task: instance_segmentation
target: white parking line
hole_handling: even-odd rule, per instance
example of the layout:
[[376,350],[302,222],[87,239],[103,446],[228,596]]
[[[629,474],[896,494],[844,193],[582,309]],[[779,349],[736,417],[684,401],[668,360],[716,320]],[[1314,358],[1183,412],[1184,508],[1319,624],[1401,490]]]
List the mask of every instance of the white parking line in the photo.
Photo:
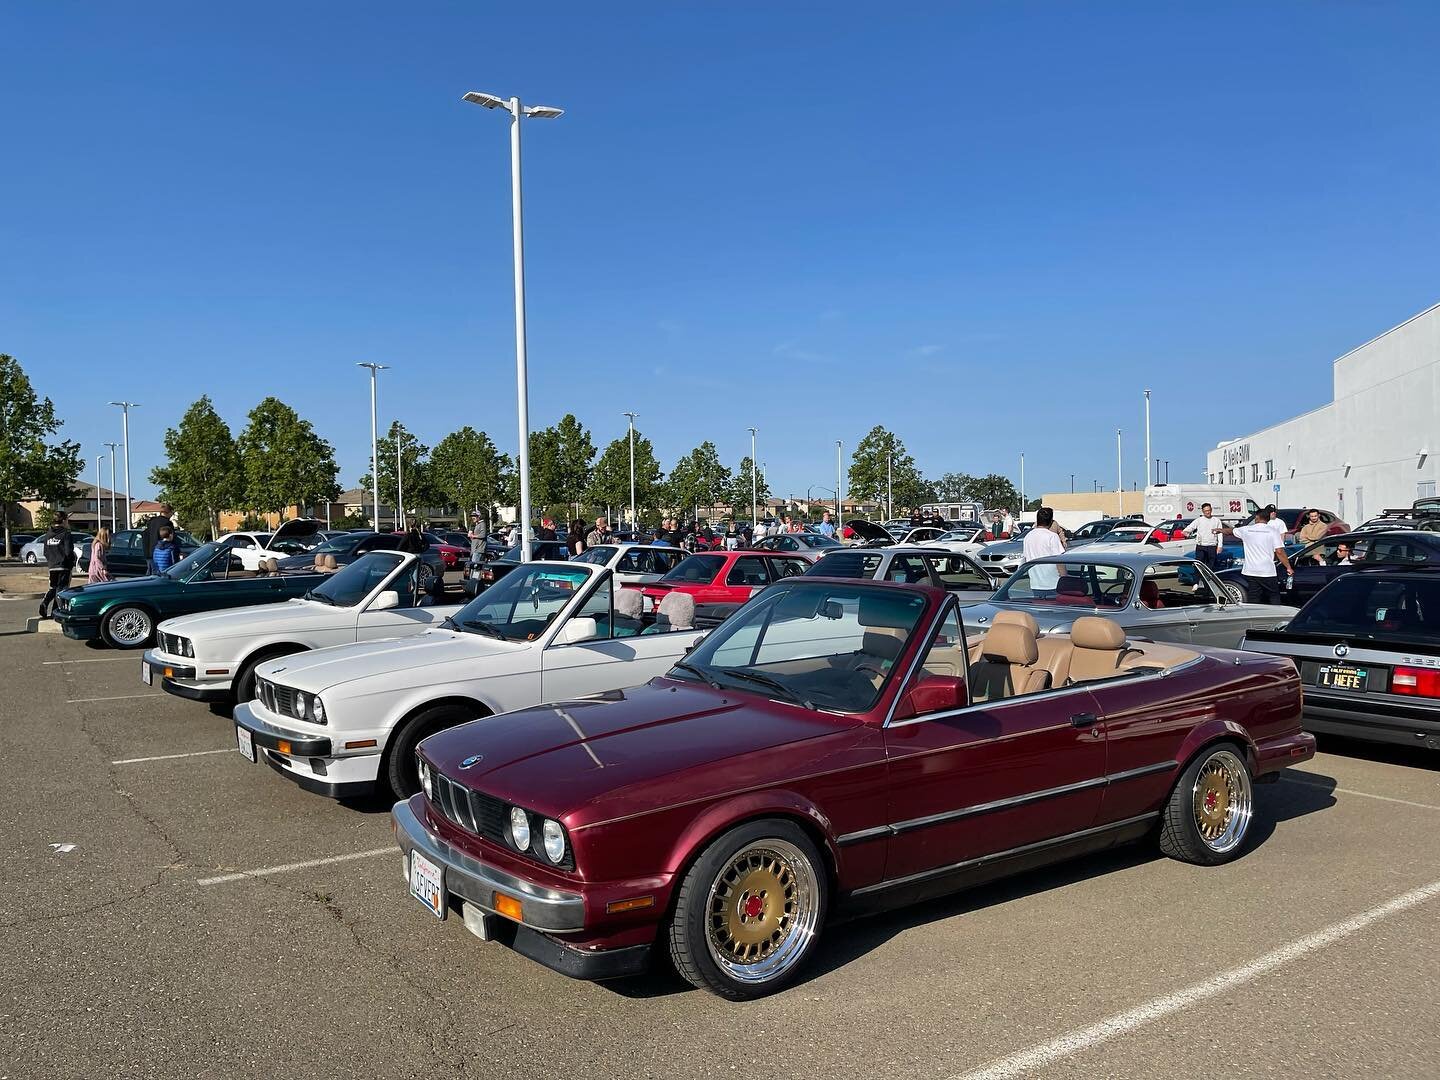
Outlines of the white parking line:
[[115,765],[150,762],[228,753],[238,753],[237,746],[230,746],[224,748],[204,751],[142,757],[114,760],[110,764]]
[[75,699],[67,699],[66,703],[80,703],[122,700],[141,698],[162,698],[168,696],[164,694],[148,693],[135,694],[100,697],[94,697]]
[[399,854],[400,850],[398,846],[392,845],[383,848],[253,870],[232,873],[198,880],[197,885],[206,886],[227,883],[249,878],[274,875],[319,866],[375,857],[387,854]]
[[1370,910],[1306,936],[1270,952],[1252,962],[1223,973],[1201,983],[1106,1018],[1097,1023],[995,1061],[951,1080],[1005,1080],[1022,1076],[1120,1036],[1204,1000],[1233,989],[1350,936],[1376,922],[1440,895],[1440,880],[1407,892]]
[[1337,787],[1331,788],[1326,783],[1303,779],[1298,775],[1282,774],[1282,779],[1302,785],[1349,795],[1353,795],[1418,808],[1440,810],[1440,805],[1417,802],[1351,789]]
[[111,657],[109,658],[86,658],[50,661],[41,662],[43,666],[86,663],[98,663],[121,662],[134,663],[135,657]]

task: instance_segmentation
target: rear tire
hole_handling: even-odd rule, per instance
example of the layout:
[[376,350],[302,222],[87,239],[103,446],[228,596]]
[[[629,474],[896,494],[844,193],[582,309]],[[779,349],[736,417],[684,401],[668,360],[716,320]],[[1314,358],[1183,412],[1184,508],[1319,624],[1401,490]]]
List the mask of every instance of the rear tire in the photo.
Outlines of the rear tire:
[[376,784],[376,793],[382,796],[388,794],[394,800],[406,799],[418,792],[420,788],[415,752],[419,742],[434,733],[490,714],[477,706],[467,708],[457,703],[430,707],[421,711],[402,723],[401,727],[393,734],[382,757]]
[[123,605],[108,612],[102,623],[101,634],[107,644],[116,649],[130,649],[143,648],[151,642],[154,635],[155,621],[151,611],[136,605]]
[[1171,858],[1198,865],[1214,866],[1233,860],[1242,852],[1253,821],[1253,783],[1242,750],[1234,744],[1222,743],[1205,748],[1186,768],[1173,789],[1162,816],[1159,844],[1161,851]]
[[1247,603],[1249,599],[1247,592],[1243,587],[1230,582],[1223,582],[1224,588],[1230,602],[1237,604]]

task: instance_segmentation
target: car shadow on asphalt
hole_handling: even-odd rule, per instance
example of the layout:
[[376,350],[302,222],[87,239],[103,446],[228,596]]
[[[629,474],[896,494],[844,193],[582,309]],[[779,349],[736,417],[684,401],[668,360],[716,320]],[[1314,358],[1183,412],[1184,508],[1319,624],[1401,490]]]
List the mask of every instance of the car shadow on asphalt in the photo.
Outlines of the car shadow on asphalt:
[[[839,919],[826,927],[815,955],[809,960],[794,986],[799,987],[861,958],[907,930],[1111,874],[1124,872],[1164,858],[1152,837],[1106,851],[1080,857],[931,900],[877,914]],[[1244,850],[1237,862],[1254,856],[1274,832],[1277,824],[1329,809],[1337,804],[1333,791],[1338,782],[1332,777],[1307,771],[1302,782],[1279,782],[1256,787],[1256,817]],[[640,999],[664,997],[696,989],[674,972],[664,954],[663,934],[656,950],[657,966],[651,974],[602,983],[605,988],[624,997]]]
[[1383,764],[1388,764],[1433,771],[1440,769],[1440,752],[1422,745],[1402,745],[1378,742],[1330,734],[1316,734],[1318,751]]

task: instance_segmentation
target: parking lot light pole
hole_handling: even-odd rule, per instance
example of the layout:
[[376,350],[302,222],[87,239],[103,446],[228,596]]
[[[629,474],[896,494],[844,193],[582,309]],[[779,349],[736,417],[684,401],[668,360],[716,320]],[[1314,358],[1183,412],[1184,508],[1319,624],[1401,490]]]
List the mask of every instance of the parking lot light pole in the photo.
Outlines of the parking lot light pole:
[[1117,516],[1124,518],[1123,505],[1123,463],[1122,434],[1121,429],[1117,428],[1117,498],[1119,502]]
[[397,503],[395,509],[396,533],[405,532],[403,508],[403,458],[404,432],[397,432],[396,443],[397,489]]
[[379,511],[378,475],[380,464],[378,458],[377,396],[377,384],[376,377],[379,370],[387,369],[388,365],[365,362],[360,362],[356,365],[370,370],[372,449],[372,527],[378,532],[380,526]]
[[115,499],[116,492],[115,487],[116,481],[115,454],[118,444],[113,442],[104,443],[110,450],[110,475],[111,483],[109,499],[110,507],[111,529],[112,534],[117,530]]
[[1020,451],[1020,483],[1021,505],[1020,509],[1022,513],[1026,510],[1025,456],[1024,451]]
[[639,414],[634,412],[626,412],[629,424],[630,494],[630,519],[632,532],[637,530],[636,519],[635,473],[634,440],[634,422]]
[[464,101],[491,109],[504,108],[510,115],[513,257],[516,346],[519,497],[520,555],[522,563],[531,560],[530,492],[528,431],[528,388],[524,275],[522,191],[521,176],[521,118],[550,119],[561,117],[563,110],[547,106],[524,106],[518,97],[503,98],[471,90],[462,96]]
[[110,405],[122,408],[122,437],[124,457],[126,511],[127,529],[133,527],[133,516],[131,490],[131,473],[128,436],[128,412],[130,408],[139,407],[137,403],[125,401],[111,401]]
[[758,462],[756,454],[756,440],[757,428],[750,426],[749,431],[752,437],[751,469],[752,473],[752,511],[751,526],[752,530],[759,525],[758,510]]
[[887,509],[886,520],[893,520],[894,516],[893,505],[893,451],[887,451]]
[[104,455],[97,455],[96,460],[96,482],[95,491],[96,533],[102,527],[101,514],[101,466]]
[[[1147,471],[1151,460],[1151,442],[1150,409],[1151,389],[1144,389],[1145,416],[1145,457]],[[1158,484],[1158,476],[1156,481]]]
[[843,527],[841,520],[843,516],[843,499],[844,495],[842,459],[843,441],[837,440],[837,484],[836,493],[836,520],[835,524],[837,531]]

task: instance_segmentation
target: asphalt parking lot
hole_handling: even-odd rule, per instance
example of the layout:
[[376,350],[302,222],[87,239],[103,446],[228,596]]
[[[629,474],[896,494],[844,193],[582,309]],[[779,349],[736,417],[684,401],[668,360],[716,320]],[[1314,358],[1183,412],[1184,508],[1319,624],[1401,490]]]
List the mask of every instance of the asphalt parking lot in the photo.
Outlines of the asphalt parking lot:
[[1361,1075],[1433,1078],[1440,1058],[1440,998],[1434,981],[1440,933],[1440,758],[1335,741],[1278,784],[1257,788],[1259,823],[1250,853],[1224,869],[1196,869],[1137,846],[898,913],[832,928],[806,978],[787,992],[755,1004],[726,1004],[665,973],[612,986],[575,983],[428,915],[406,892],[385,808],[355,809],[312,796],[236,753],[228,720],[139,683],[138,657],[22,630],[34,601],[0,600],[0,752],[10,775],[0,791],[5,879],[0,894],[0,1077],[384,1076],[389,1077],[907,1076],[925,1080],[979,1076]]

